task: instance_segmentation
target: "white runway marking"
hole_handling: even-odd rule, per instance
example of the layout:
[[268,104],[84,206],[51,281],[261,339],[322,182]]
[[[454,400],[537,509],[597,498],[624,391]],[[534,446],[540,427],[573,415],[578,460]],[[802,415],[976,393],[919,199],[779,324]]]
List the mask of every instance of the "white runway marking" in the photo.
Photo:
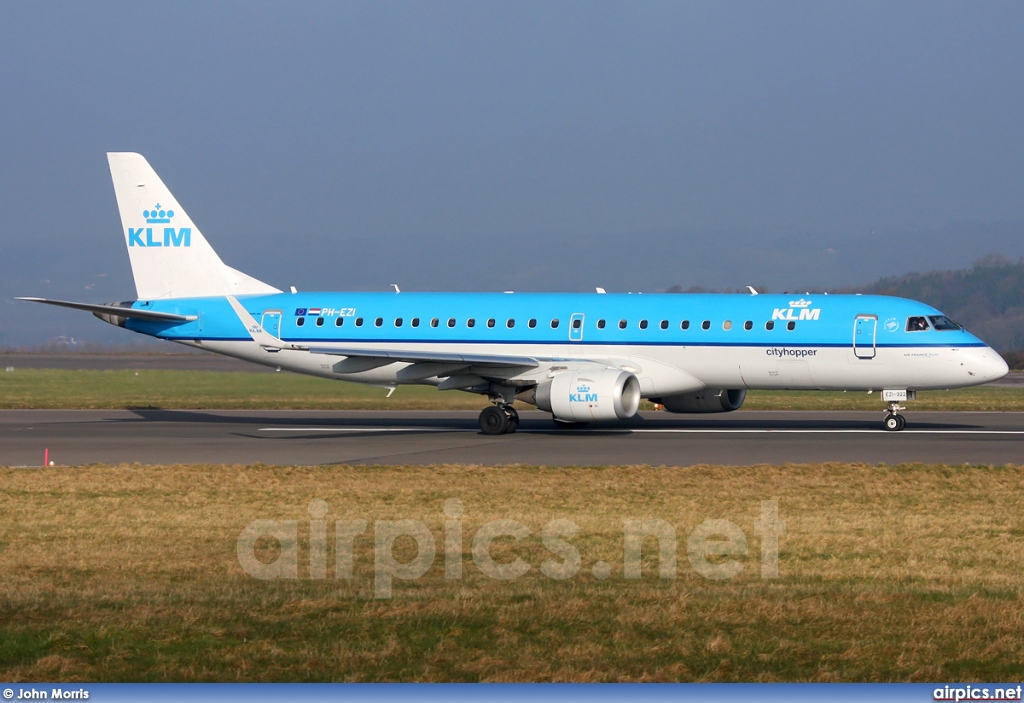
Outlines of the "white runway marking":
[[[1024,430],[919,430],[909,429],[898,432],[890,432],[880,429],[781,429],[709,428],[595,428],[591,430],[521,429],[516,434],[576,434],[592,432],[611,433],[688,434],[875,434],[897,435],[918,434],[959,435],[1024,435]],[[456,433],[479,433],[478,429],[422,427],[322,427],[280,428],[270,427],[258,429],[262,432],[311,432],[394,433],[403,432]]]

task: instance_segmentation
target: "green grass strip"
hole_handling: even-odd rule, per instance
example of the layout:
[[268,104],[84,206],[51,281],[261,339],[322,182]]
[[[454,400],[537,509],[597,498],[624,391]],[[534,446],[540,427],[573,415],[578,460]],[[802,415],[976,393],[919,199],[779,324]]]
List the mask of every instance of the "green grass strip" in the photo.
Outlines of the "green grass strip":
[[[480,396],[456,391],[440,392],[427,386],[400,386],[389,399],[386,389],[293,374],[165,370],[79,370],[21,369],[0,373],[0,409],[116,409],[120,408],[201,409],[288,409],[437,410],[478,409],[487,404]],[[743,408],[753,410],[884,410],[878,393],[818,391],[750,391]],[[1024,387],[980,387],[968,389],[923,392],[909,406],[916,411],[1024,411]]]

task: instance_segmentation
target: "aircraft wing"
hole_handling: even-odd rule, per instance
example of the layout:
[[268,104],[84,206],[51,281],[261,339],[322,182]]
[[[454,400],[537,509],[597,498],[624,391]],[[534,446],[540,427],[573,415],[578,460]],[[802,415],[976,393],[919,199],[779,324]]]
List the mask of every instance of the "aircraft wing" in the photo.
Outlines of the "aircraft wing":
[[158,322],[173,322],[180,323],[193,321],[199,318],[195,315],[186,315],[137,309],[115,305],[92,304],[32,297],[18,297],[15,299],[87,311],[97,314],[108,315]]
[[430,351],[415,351],[359,348],[309,347],[311,353],[339,356],[388,360],[394,362],[400,361],[413,363],[432,362],[448,364],[452,363],[476,366],[497,366],[501,367],[516,366],[535,368],[541,365],[539,361],[531,357],[521,356],[457,353]]

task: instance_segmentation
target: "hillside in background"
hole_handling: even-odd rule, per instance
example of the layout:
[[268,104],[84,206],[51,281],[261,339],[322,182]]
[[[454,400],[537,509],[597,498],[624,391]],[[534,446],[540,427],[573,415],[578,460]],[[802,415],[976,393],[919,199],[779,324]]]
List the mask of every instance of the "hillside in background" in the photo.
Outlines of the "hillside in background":
[[885,278],[866,286],[837,292],[853,292],[897,296],[922,301],[939,309],[1005,355],[1009,353],[1024,351],[1024,259],[1015,263],[996,253],[978,260],[970,269],[907,274],[902,276]]
[[[917,300],[933,306],[961,324],[1001,353],[1014,369],[1024,368],[1024,258],[1015,262],[999,254],[992,254],[977,260],[970,269],[946,271],[915,272],[896,277],[886,277],[865,286],[836,289],[829,292],[889,295]],[[685,287],[677,285],[669,288],[667,292],[711,292],[702,286]],[[745,293],[745,289],[737,288],[722,292]],[[759,292],[771,292],[767,286],[757,286]],[[801,285],[792,290],[805,290]],[[813,291],[814,286],[805,289]]]

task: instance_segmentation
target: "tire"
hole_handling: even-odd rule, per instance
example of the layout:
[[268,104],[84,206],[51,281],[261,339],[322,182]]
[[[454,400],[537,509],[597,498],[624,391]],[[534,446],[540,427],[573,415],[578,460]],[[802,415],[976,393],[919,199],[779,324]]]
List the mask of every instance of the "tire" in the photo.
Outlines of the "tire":
[[884,429],[887,431],[898,431],[902,428],[899,415],[888,415],[883,422]]
[[507,432],[510,424],[508,415],[501,409],[495,406],[486,408],[480,413],[478,421],[481,431],[487,435],[499,435]]
[[899,422],[899,426],[896,431],[901,431],[905,429],[906,425],[906,421],[905,417],[901,415],[896,416]]

